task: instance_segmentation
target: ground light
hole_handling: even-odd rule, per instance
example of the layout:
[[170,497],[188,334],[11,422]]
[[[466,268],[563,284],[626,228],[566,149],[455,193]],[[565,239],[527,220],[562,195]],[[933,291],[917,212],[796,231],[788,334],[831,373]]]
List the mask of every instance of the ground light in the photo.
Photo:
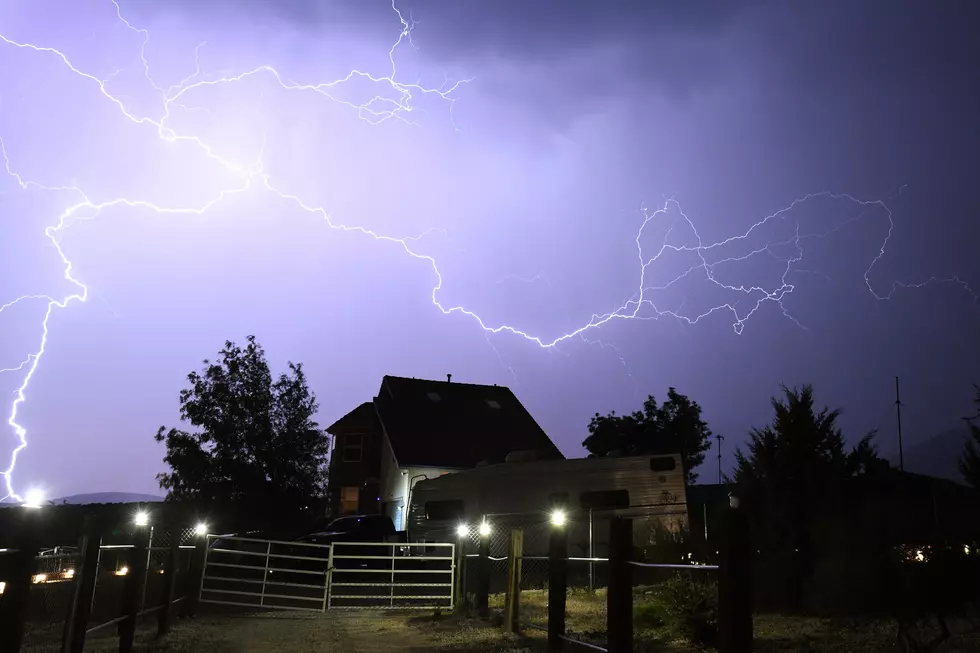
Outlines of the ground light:
[[27,492],[23,506],[27,508],[41,508],[45,500],[44,493],[40,490],[35,489]]
[[553,526],[559,527],[564,526],[566,522],[566,515],[564,511],[559,509],[555,509],[551,514],[551,518],[550,519]]
[[469,532],[469,528],[467,524],[460,524],[457,528],[457,535],[462,538],[468,536]]

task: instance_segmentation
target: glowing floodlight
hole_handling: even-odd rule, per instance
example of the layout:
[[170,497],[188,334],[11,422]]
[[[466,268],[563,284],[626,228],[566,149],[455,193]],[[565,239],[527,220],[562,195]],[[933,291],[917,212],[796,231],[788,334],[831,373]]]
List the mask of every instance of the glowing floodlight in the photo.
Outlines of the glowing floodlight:
[[194,530],[195,534],[199,536],[203,536],[207,534],[207,523],[201,522],[196,525]]
[[44,502],[45,498],[43,491],[36,489],[27,492],[25,498],[24,507],[29,508],[41,508]]
[[457,528],[457,535],[462,538],[469,535],[469,525],[465,524],[460,524]]
[[135,516],[134,521],[137,526],[144,526],[148,525],[149,521],[149,514],[145,511],[138,511]]
[[565,510],[557,509],[552,512],[551,517],[551,522],[553,526],[560,527],[564,526],[566,522],[566,515]]
[[487,521],[483,521],[479,527],[479,534],[482,536],[489,536],[491,532],[491,529],[490,525]]

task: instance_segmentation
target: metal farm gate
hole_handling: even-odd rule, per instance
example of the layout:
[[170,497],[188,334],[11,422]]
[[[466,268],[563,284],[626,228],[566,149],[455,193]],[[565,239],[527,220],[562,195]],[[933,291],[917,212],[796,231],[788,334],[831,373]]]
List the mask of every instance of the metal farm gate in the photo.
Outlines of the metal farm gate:
[[209,534],[200,590],[200,602],[247,607],[321,612],[329,608],[442,609],[454,608],[455,544],[427,543],[422,544],[341,542],[325,545]]
[[324,545],[250,538],[208,535],[204,570],[201,583],[200,598],[202,602],[241,606],[322,612],[326,608],[330,545]]
[[442,608],[450,611],[454,608],[455,545],[451,543],[355,543],[339,542],[334,544],[330,555],[327,608],[422,609]]

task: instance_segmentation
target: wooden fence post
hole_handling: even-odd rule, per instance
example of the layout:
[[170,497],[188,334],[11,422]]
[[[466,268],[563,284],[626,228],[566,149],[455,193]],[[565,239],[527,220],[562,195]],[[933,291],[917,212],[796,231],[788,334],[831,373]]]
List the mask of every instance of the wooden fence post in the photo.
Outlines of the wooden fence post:
[[520,629],[520,600],[522,573],[523,543],[523,530],[512,530],[511,535],[511,540],[509,552],[507,586],[505,598],[505,631],[513,633],[518,633]]
[[738,506],[738,499],[733,497],[729,508],[725,510],[719,553],[719,653],[751,653],[753,646],[753,620],[752,564],[753,559],[749,523],[745,509]]
[[456,613],[463,616],[469,616],[469,609],[466,585],[467,574],[466,553],[465,542],[469,539],[468,536],[459,536],[456,548],[456,585],[454,589],[455,596],[454,601]]
[[184,590],[184,600],[182,604],[181,617],[193,617],[196,613],[200,597],[203,578],[206,566],[208,539],[207,535],[196,535],[196,541],[188,573],[183,584]]
[[5,554],[8,565],[7,577],[2,579],[5,583],[4,595],[0,595],[0,650],[4,653],[18,653],[22,643],[32,581],[36,568],[36,558],[39,548],[40,509],[18,507],[8,509],[25,511],[16,521],[20,530],[14,542],[16,551]]
[[479,619],[489,619],[490,562],[489,558],[490,538],[489,533],[485,534],[480,534],[478,557],[477,560],[477,572],[475,594],[476,611]]
[[182,529],[177,522],[171,524],[170,531],[170,544],[164,570],[164,586],[161,598],[161,608],[158,615],[158,638],[166,635],[170,627],[173,604],[175,598],[179,572],[179,551]]
[[69,613],[66,620],[62,646],[63,653],[82,653],[94,598],[96,586],[102,538],[102,526],[94,516],[88,516],[85,520],[79,544],[80,557],[76,565],[74,593]]
[[632,653],[633,647],[632,582],[632,568],[630,564],[632,555],[633,537],[632,520],[621,517],[613,517],[610,521],[609,562],[609,574],[607,596],[607,653]]
[[145,527],[138,527],[134,533],[133,542],[133,548],[129,552],[127,559],[128,572],[125,581],[123,596],[123,604],[120,616],[125,618],[119,624],[118,630],[119,636],[119,653],[132,653],[138,616],[141,609],[141,603],[146,576],[149,541],[149,529]]
[[563,527],[553,527],[550,535],[549,546],[548,573],[549,580],[548,593],[548,647],[552,652],[561,650],[566,629],[567,561],[567,545],[568,539],[567,530]]

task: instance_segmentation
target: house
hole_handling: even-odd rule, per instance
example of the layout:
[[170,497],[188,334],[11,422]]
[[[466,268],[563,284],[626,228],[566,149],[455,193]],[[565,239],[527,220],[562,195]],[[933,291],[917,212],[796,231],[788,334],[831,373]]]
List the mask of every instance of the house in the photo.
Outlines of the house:
[[561,453],[509,388],[503,386],[454,383],[449,375],[445,381],[385,376],[375,399],[358,406],[329,427],[326,431],[335,438],[330,463],[328,492],[330,509],[334,515],[383,513],[391,517],[397,530],[403,530],[412,488],[420,480],[490,464],[519,459],[564,459]]

